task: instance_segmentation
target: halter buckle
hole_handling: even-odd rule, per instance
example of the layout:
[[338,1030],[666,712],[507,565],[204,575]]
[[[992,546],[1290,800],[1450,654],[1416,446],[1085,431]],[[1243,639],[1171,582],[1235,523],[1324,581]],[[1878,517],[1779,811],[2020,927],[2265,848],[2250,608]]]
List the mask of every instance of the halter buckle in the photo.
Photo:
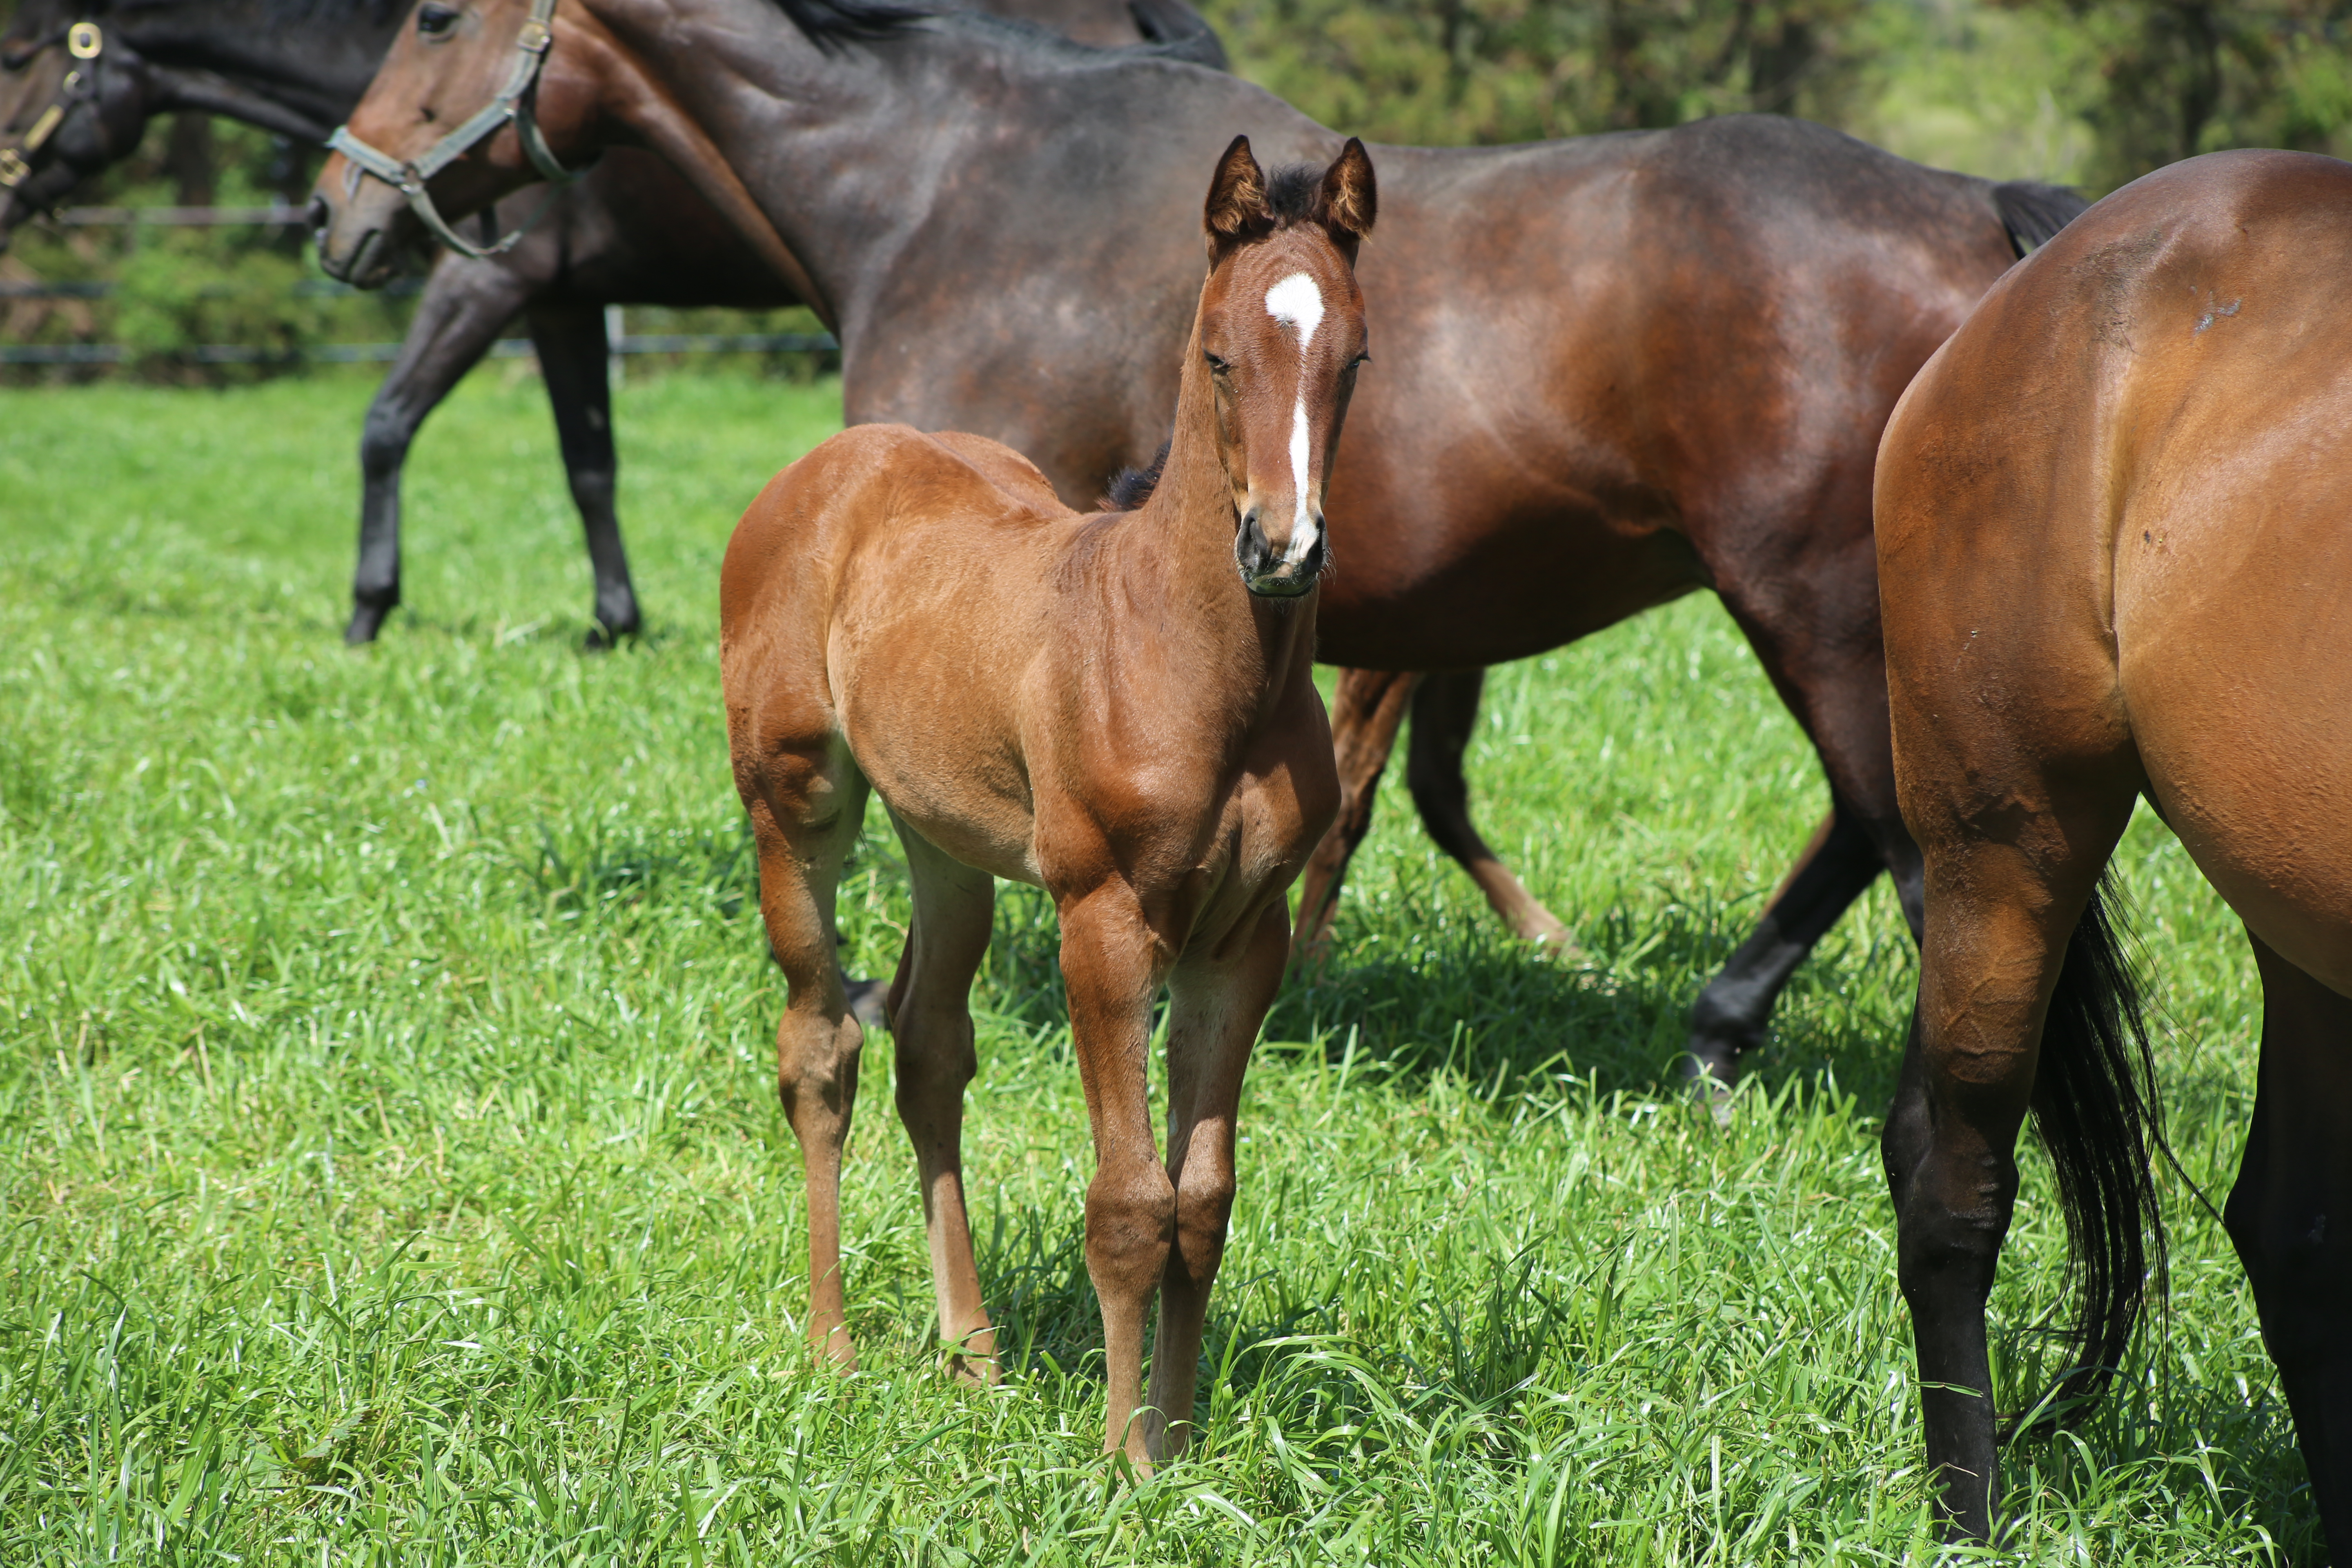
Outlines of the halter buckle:
[[524,52],[536,55],[545,53],[551,42],[551,28],[549,22],[533,16],[526,20],[518,35],[517,47]]
[[12,189],[23,181],[30,172],[30,165],[14,147],[0,147],[0,189]]
[[85,20],[73,24],[67,34],[67,47],[70,55],[79,59],[94,59],[100,56],[103,47],[103,34],[96,23]]

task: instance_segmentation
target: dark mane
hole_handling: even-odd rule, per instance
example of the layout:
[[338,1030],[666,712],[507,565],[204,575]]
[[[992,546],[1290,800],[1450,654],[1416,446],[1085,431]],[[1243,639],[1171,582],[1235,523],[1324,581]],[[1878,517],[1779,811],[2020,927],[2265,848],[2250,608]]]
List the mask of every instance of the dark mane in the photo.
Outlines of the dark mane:
[[1271,172],[1266,178],[1266,206],[1274,217],[1284,226],[1304,222],[1310,218],[1325,172],[1324,168],[1309,162],[1285,165]]
[[1110,481],[1102,499],[1101,509],[1108,511],[1130,511],[1139,508],[1150,500],[1160,479],[1171,450],[1171,441],[1163,441],[1150,464],[1143,468],[1123,468]]
[[894,36],[909,25],[936,14],[919,5],[898,4],[892,0],[774,0],[790,19],[814,45],[828,50],[845,44],[872,41]]

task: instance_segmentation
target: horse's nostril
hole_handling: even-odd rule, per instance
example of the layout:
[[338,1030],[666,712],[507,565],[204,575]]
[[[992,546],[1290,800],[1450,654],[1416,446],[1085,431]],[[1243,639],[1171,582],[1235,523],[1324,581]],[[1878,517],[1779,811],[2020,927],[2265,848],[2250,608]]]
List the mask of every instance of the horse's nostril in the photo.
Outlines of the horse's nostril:
[[331,211],[324,195],[313,194],[305,210],[305,217],[309,227],[314,236],[321,235],[331,221]]

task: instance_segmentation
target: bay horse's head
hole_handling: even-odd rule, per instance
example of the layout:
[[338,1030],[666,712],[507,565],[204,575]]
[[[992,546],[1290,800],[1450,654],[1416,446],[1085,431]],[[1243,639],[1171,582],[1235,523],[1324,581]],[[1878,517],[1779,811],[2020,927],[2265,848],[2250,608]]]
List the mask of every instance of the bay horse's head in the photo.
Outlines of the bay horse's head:
[[1201,299],[1192,347],[1213,391],[1217,450],[1232,496],[1236,523],[1234,553],[1246,587],[1260,597],[1296,598],[1314,587],[1328,560],[1322,507],[1326,480],[1360,365],[1370,358],[1363,302],[1353,275],[1359,244],[1373,225],[1377,201],[1373,170],[1361,142],[1351,137],[1328,169],[1293,168],[1266,178],[1244,137],[1236,137],[1221,160],[1203,211],[1211,269]]
[[15,226],[62,200],[75,186],[135,148],[146,123],[144,68],[107,32],[106,20],[86,5],[35,0],[20,8],[0,39],[0,250],[5,248]]
[[495,254],[515,242],[465,237],[451,223],[530,183],[572,178],[566,153],[587,138],[598,98],[593,65],[575,57],[593,52],[602,29],[576,5],[556,25],[555,0],[420,0],[349,121],[336,132],[311,199],[310,215],[322,266],[331,275],[366,288],[387,280],[399,252],[428,232],[469,255]]

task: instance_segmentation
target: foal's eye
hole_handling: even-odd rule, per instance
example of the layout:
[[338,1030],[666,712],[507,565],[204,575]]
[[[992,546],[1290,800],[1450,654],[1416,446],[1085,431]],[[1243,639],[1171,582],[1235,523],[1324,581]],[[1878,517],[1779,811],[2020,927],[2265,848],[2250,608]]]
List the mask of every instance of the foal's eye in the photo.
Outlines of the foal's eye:
[[1229,363],[1216,354],[1209,353],[1204,355],[1207,365],[1213,374],[1224,374],[1231,369]]
[[427,4],[420,8],[417,17],[417,28],[420,35],[429,38],[438,38],[447,36],[459,17],[459,12],[452,6],[437,4]]

